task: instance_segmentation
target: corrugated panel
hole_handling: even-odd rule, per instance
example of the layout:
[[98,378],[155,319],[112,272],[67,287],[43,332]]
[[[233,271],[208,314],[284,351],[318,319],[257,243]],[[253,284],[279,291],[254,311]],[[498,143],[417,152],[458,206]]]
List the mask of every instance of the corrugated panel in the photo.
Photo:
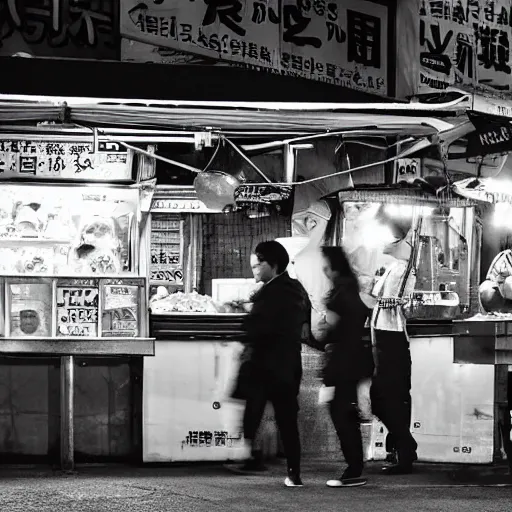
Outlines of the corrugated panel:
[[16,102],[4,103],[0,102],[0,122],[11,122],[34,121],[58,121],[64,109],[60,106],[51,104],[44,104],[32,102]]
[[253,111],[229,109],[194,109],[178,108],[174,109],[120,106],[113,105],[109,107],[74,106],[70,111],[71,120],[78,123],[89,124],[155,126],[173,128],[181,127],[186,128],[229,130],[303,130],[313,132],[320,132],[351,129],[360,129],[366,132],[373,130],[384,131],[390,134],[397,134],[422,136],[438,133],[438,131],[451,128],[454,124],[432,118],[402,116],[336,113],[331,112],[273,111]]

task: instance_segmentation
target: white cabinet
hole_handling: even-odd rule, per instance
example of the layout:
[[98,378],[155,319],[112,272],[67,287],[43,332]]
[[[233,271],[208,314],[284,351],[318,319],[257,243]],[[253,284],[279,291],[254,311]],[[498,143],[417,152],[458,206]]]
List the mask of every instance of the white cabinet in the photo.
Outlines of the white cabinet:
[[238,370],[238,356],[243,344],[236,342],[198,341],[189,340],[185,341],[155,341],[155,357],[145,359],[144,366],[143,411],[143,462],[243,460],[250,455],[243,438],[242,422],[244,402],[235,402],[229,398],[230,386]]
[[493,365],[485,365],[457,364],[453,363],[453,338],[449,337],[411,338],[412,374],[412,415],[411,430],[418,444],[418,457],[420,461],[439,462],[492,463],[494,444],[493,440],[494,426],[494,381],[495,369]]

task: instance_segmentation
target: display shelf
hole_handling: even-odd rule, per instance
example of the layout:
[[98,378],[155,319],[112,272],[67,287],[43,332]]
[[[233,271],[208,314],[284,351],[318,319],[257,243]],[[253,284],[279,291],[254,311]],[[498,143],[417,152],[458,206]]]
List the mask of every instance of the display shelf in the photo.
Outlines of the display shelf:
[[64,337],[57,338],[47,337],[41,337],[37,338],[0,338],[0,354],[39,354],[66,355],[131,355],[154,356],[154,338],[112,338]]
[[75,274],[65,273],[61,274],[49,273],[4,273],[0,275],[0,279],[20,279],[18,278],[35,279],[39,278],[44,279],[73,279],[80,280],[103,279],[141,279],[145,276],[136,273],[98,274]]
[[45,245],[62,245],[71,243],[69,239],[56,239],[35,237],[33,238],[27,237],[19,238],[0,238],[0,247],[12,245],[28,244]]

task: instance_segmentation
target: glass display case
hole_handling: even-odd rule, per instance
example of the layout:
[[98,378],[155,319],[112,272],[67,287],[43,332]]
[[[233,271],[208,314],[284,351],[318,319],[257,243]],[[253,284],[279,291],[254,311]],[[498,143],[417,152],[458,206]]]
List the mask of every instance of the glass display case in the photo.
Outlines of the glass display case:
[[68,340],[77,339],[147,339],[147,311],[146,268],[141,264],[140,193],[139,186],[71,185],[32,183],[5,184],[0,188],[0,335],[8,339]]
[[136,275],[138,271],[136,253],[138,245],[136,222],[138,214],[138,190],[126,187],[62,186],[3,184],[0,193],[0,275]]

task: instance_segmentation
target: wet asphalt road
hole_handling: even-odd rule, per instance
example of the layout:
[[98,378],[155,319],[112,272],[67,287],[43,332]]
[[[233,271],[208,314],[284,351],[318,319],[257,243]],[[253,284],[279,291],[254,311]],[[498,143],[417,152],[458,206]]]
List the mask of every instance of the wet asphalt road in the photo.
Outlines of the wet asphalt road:
[[176,467],[153,468],[105,467],[79,469],[76,474],[66,475],[46,469],[38,470],[0,470],[0,510],[7,512],[54,512],[58,511],[83,512],[164,512],[289,511],[296,512],[330,511],[370,512],[391,511],[395,512],[422,511],[486,511],[512,511],[512,478],[501,471],[498,475],[485,472],[478,474],[435,468],[419,467],[414,475],[395,477],[380,475],[377,467],[369,467],[368,472],[369,482],[367,486],[355,489],[330,489],[325,487],[325,481],[336,474],[337,468],[334,463],[309,464],[304,469],[305,487],[289,489],[283,486],[283,469],[281,465],[273,465],[265,475],[249,476],[233,474],[220,465],[195,465]]

